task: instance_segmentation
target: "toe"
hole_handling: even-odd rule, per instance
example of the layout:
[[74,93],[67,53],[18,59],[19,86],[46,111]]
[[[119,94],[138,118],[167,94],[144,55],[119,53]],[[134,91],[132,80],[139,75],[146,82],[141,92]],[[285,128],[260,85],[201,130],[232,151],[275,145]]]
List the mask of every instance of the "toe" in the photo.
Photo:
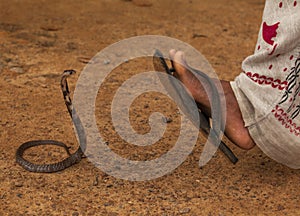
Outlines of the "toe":
[[169,52],[169,56],[171,63],[173,69],[174,67],[174,63],[173,60],[174,62],[174,57],[177,51],[175,49],[171,49]]
[[179,51],[175,53],[173,60],[173,66],[178,74],[180,76],[185,74],[183,73],[185,73],[187,69],[187,65],[184,57],[184,53],[180,51]]
[[170,61],[171,60],[173,60],[175,55],[177,51],[175,49],[171,49],[169,52]]

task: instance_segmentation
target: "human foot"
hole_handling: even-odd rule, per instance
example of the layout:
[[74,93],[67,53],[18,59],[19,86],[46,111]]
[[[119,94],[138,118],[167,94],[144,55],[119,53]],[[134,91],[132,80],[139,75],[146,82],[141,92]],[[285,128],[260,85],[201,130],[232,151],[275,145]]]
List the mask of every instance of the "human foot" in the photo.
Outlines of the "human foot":
[[[254,142],[250,136],[248,129],[244,127],[244,123],[241,112],[239,108],[238,103],[231,88],[230,83],[227,81],[220,80],[224,92],[219,92],[219,94],[223,94],[226,100],[226,118],[225,133],[228,138],[235,144],[243,149],[249,150],[255,146]],[[211,108],[209,98],[205,90],[207,88],[205,80],[201,80],[201,78],[197,77],[191,72],[187,69],[189,68],[184,58],[184,53],[180,51],[172,50],[170,52],[170,59],[172,60],[172,64],[175,70],[174,76],[180,80],[190,92],[195,100],[199,105],[199,107],[206,115],[211,116]],[[211,92],[208,93],[211,94]]]

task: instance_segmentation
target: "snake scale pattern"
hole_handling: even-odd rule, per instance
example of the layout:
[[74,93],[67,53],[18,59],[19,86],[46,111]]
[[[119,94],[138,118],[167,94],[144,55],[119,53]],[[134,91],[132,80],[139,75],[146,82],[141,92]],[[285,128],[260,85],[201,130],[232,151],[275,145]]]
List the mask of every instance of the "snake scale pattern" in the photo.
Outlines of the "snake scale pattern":
[[[60,171],[65,169],[75,164],[80,162],[80,161],[84,155],[80,145],[74,154],[69,153],[69,147],[64,144],[64,143],[53,140],[34,140],[23,143],[17,150],[16,153],[16,162],[19,164],[25,169],[32,172],[49,173]],[[67,153],[69,157],[59,162],[50,164],[35,164],[27,160],[23,157],[24,152],[31,147],[39,146],[41,145],[53,145],[58,146],[64,148]],[[80,144],[84,143],[85,139],[82,127],[80,120],[76,113],[73,109],[72,101],[70,97],[70,94],[67,81],[67,77],[75,73],[75,70],[65,70],[62,75],[61,80],[61,88],[66,106],[75,126],[76,131],[79,136]]]

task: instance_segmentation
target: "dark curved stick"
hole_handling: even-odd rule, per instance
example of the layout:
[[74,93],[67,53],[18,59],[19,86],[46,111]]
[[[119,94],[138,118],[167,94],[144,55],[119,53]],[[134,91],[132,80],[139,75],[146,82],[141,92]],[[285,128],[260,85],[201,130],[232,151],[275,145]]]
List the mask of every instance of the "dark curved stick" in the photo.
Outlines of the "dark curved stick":
[[[82,124],[73,107],[71,99],[67,81],[67,77],[75,73],[75,70],[65,70],[62,76],[61,81],[61,87],[64,98],[65,103],[71,118],[75,126],[79,139],[80,145],[74,154],[70,154],[69,149],[64,143],[53,140],[39,140],[29,141],[23,144],[17,149],[16,156],[16,162],[22,166],[25,169],[32,172],[49,173],[60,171],[65,169],[75,164],[80,162],[80,161],[84,155],[84,148],[82,151],[81,147],[85,148],[86,139]],[[49,164],[35,164],[23,158],[24,151],[29,148],[41,145],[55,145],[64,148],[69,156],[69,157],[60,162]]]
[[[234,164],[238,161],[238,159],[231,150],[220,138],[221,132],[222,134],[221,127],[225,125],[223,125],[222,113],[219,111],[221,107],[219,95],[218,91],[215,85],[209,77],[204,73],[200,71],[190,67],[188,69],[198,75],[202,77],[209,85],[210,89],[212,93],[212,128],[210,127],[209,122],[209,117],[200,111],[199,112],[200,124],[200,128],[207,134],[209,134],[212,143],[219,146],[220,150],[228,157],[230,161]],[[169,68],[162,54],[159,50],[156,50],[153,59],[154,66],[157,71],[164,71],[171,76],[175,70],[174,68]],[[190,114],[187,110],[183,104],[182,110],[190,119],[196,127],[199,127],[198,123],[195,123],[194,118],[191,118]],[[171,86],[176,92],[176,88],[170,79]],[[180,97],[179,93],[176,95]]]

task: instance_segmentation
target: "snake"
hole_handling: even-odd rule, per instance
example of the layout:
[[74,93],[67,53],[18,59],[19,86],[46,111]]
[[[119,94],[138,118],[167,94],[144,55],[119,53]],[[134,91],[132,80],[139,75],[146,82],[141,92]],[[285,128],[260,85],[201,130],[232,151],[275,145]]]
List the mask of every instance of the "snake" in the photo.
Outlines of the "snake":
[[[60,82],[65,104],[75,127],[75,129],[78,135],[79,141],[79,146],[77,150],[72,154],[71,154],[67,145],[61,142],[54,140],[34,140],[26,142],[20,145],[16,152],[16,162],[20,165],[26,170],[33,172],[44,173],[51,173],[60,171],[65,169],[77,163],[79,163],[84,156],[84,150],[86,142],[86,139],[82,124],[79,117],[76,112],[73,106],[68,85],[67,78],[71,75],[77,72],[74,70],[65,70],[61,77],[61,82]],[[61,161],[56,163],[46,164],[36,164],[31,162],[27,160],[23,157],[25,151],[30,148],[37,146],[41,146],[42,145],[51,145],[58,146],[64,148],[69,157]]]
[[[228,158],[233,164],[237,163],[238,159],[231,150],[221,139],[222,127],[224,127],[222,112],[220,112],[221,108],[221,103],[219,94],[217,89],[213,81],[208,75],[203,72],[192,67],[188,66],[188,70],[202,77],[209,86],[209,89],[212,95],[211,100],[211,112],[212,126],[210,126],[209,121],[209,117],[202,112],[198,110],[200,125],[194,125],[197,127],[199,127],[209,136],[210,142],[219,147],[219,148]],[[153,63],[156,71],[165,71],[168,75],[173,76],[175,71],[173,67],[169,68],[163,55],[158,49],[156,49],[153,58]],[[195,124],[196,124],[194,118],[191,118],[183,102],[182,110],[189,119]],[[168,80],[171,85],[167,86],[173,90],[178,91],[176,87],[171,79]],[[180,97],[180,93],[176,95]]]

